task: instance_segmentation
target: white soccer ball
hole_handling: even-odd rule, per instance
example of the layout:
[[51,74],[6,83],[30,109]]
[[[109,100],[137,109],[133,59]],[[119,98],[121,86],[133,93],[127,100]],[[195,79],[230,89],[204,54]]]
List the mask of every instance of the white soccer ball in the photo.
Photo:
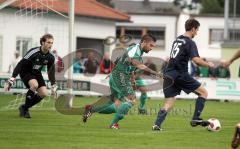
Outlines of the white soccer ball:
[[207,130],[210,131],[215,132],[220,131],[221,127],[220,121],[218,119],[214,118],[210,118],[208,121],[211,123],[207,126]]

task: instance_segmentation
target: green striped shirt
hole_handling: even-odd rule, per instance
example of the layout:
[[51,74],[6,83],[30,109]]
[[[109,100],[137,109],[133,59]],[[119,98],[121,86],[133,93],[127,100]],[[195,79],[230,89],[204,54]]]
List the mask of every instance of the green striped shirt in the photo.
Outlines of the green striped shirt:
[[113,71],[122,71],[128,74],[132,73],[131,72],[136,70],[137,68],[131,64],[130,58],[137,60],[141,62],[143,62],[142,58],[143,52],[140,47],[140,44],[136,44],[136,45],[131,46],[127,48],[127,49],[124,53],[119,59],[116,66],[115,67]]

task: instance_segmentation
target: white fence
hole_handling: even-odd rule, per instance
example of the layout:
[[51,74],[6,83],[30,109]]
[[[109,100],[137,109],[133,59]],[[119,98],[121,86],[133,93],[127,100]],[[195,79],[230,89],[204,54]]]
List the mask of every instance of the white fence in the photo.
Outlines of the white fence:
[[[207,90],[208,92],[208,97],[209,99],[220,100],[239,100],[240,102],[240,80],[238,79],[216,79],[204,78],[200,78],[198,79]],[[82,74],[77,74],[79,75],[73,75],[73,94],[75,95],[94,96],[100,96],[104,93],[106,95],[110,93],[108,82],[108,79],[106,79],[106,75],[100,75],[100,74],[93,76],[86,76]],[[16,82],[13,86],[11,90],[11,92],[18,93],[22,93],[26,92],[26,91],[25,87],[22,81],[18,78]],[[59,87],[59,91],[58,89],[59,94],[66,94],[67,92],[66,83],[66,79],[57,82],[57,83]],[[154,91],[148,92],[148,96],[154,98],[161,99],[159,98],[164,98],[163,91],[161,90],[158,90]],[[0,74],[0,92],[4,92],[3,88],[4,86],[4,82],[11,76],[8,74]],[[188,95],[183,92],[177,97],[179,98],[190,99],[196,98],[196,95],[192,93]],[[49,84],[46,73],[45,75],[44,73],[44,77],[46,80],[46,84]],[[152,81],[152,83],[156,80],[147,80],[147,84],[151,84]],[[141,95],[139,94],[141,93],[137,92],[137,96]]]

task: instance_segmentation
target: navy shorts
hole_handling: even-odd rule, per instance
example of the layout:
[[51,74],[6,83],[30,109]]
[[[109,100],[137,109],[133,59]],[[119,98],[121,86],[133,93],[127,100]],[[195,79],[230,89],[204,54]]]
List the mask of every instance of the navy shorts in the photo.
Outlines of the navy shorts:
[[164,79],[163,84],[163,90],[165,98],[176,97],[174,96],[180,95],[180,94],[182,90],[186,93],[188,94],[195,91],[195,90],[201,86],[201,83],[196,80],[191,76],[188,73],[188,72],[181,73],[175,70],[172,70],[170,71],[165,72],[165,75],[170,76],[174,81],[175,82],[170,85],[169,86],[169,81],[168,79]]
[[41,73],[37,74],[29,73],[20,73],[20,77],[22,80],[24,84],[27,88],[30,88],[29,83],[28,85],[29,80],[34,79],[36,79],[38,83],[38,88],[43,87],[41,86],[46,86],[45,82]]

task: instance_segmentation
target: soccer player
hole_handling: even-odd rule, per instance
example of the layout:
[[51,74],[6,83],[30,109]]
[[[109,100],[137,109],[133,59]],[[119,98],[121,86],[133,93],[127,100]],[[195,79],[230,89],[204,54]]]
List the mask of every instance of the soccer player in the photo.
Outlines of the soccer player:
[[44,65],[47,65],[48,71],[48,76],[52,86],[51,87],[52,94],[56,95],[57,85],[56,87],[55,78],[55,69],[54,62],[55,58],[54,57],[50,52],[54,40],[52,35],[50,34],[45,34],[40,38],[40,42],[41,46],[30,49],[17,65],[14,70],[12,74],[12,77],[7,81],[6,90],[7,91],[9,91],[19,73],[21,79],[25,85],[28,89],[26,96],[25,104],[22,104],[19,108],[19,113],[20,117],[27,118],[31,118],[29,111],[29,107],[30,108],[40,102],[48,93],[45,82],[41,73],[41,69],[42,69]]
[[234,61],[240,57],[240,49],[231,57],[232,58],[228,60],[223,63],[224,67],[227,67],[231,65]]
[[182,35],[178,36],[173,43],[171,52],[169,62],[165,70],[164,75],[171,77],[174,81],[173,85],[169,87],[165,87],[168,83],[169,79],[164,79],[163,85],[163,89],[164,95],[166,99],[163,107],[159,111],[155,122],[153,126],[152,125],[152,130],[157,130],[157,131],[161,130],[161,125],[166,117],[169,110],[173,107],[176,100],[175,96],[179,95],[182,90],[187,93],[194,92],[199,96],[196,100],[195,110],[190,124],[194,127],[198,125],[206,126],[209,125],[209,121],[205,121],[200,118],[201,113],[204,107],[204,104],[207,98],[208,94],[207,90],[196,80],[188,74],[188,61],[191,60],[197,64],[203,66],[209,67],[213,67],[215,65],[211,62],[206,62],[202,60],[199,56],[197,47],[195,43],[192,39],[196,36],[199,29],[200,23],[196,20],[190,17],[185,23],[185,28],[186,32]]
[[[234,135],[232,140],[231,145],[233,149],[237,149],[240,143],[240,123],[238,123],[235,128],[235,130]],[[229,67],[234,61],[240,57],[240,48],[230,59],[223,63],[224,68],[225,67]]]
[[[135,92],[132,86],[131,80],[132,74],[136,69],[138,69],[149,72],[152,74],[158,76],[156,77],[161,77],[161,74],[148,68],[147,66],[142,63],[142,56],[144,52],[147,53],[152,50],[155,46],[156,38],[150,35],[144,35],[142,38],[140,43],[129,47],[127,49],[119,59],[116,66],[114,68],[110,75],[109,81],[111,93],[111,98],[112,102],[107,103],[101,107],[106,107],[110,106],[114,102],[116,106],[116,114],[115,114],[109,127],[112,129],[119,129],[119,127],[118,123],[128,112],[133,105],[135,101]],[[86,106],[85,111],[83,115],[83,121],[86,122],[93,112],[97,112],[102,110],[99,110],[99,106],[93,106],[90,105]]]
[[240,123],[238,123],[235,128],[234,135],[232,140],[231,145],[233,149],[237,149],[240,143]]
[[[141,77],[137,76],[137,78],[134,74],[133,79],[135,80],[132,80],[132,85],[134,90],[139,90],[141,93],[139,101],[140,101],[138,108],[138,114],[145,115],[147,114],[147,110],[145,106],[147,98],[147,93],[148,89],[147,89],[143,79]],[[98,111],[96,112],[103,114],[109,114],[116,113],[117,111],[117,109],[116,104],[118,104],[117,102],[115,103],[112,103],[112,105],[102,108]]]

